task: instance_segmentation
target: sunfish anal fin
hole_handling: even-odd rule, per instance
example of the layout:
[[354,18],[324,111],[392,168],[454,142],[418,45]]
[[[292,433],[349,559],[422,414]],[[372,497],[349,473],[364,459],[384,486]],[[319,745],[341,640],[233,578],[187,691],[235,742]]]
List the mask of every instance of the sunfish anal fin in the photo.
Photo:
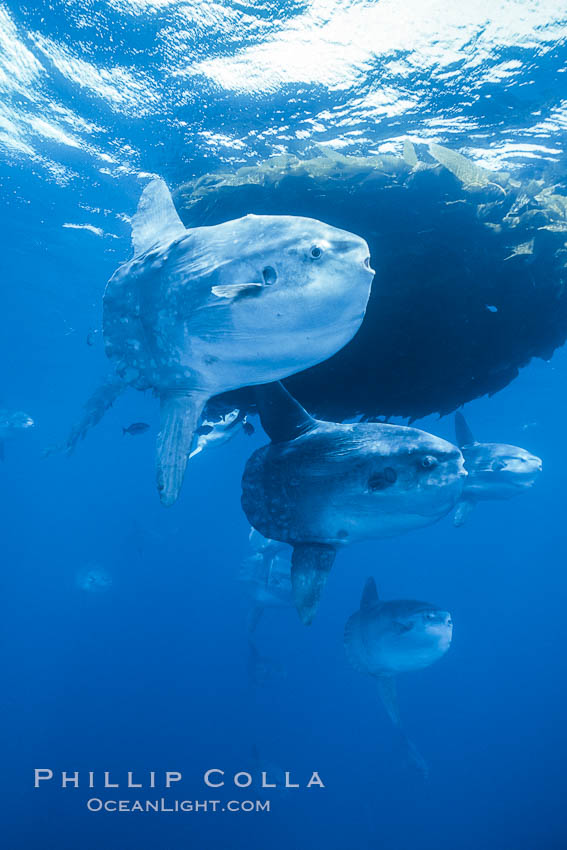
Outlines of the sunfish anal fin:
[[379,694],[383,704],[394,726],[401,727],[401,720],[398,702],[396,682],[394,676],[379,676],[377,679]]
[[454,516],[453,523],[455,527],[459,527],[463,526],[474,507],[474,503],[469,500],[462,500],[457,506]]
[[182,393],[168,393],[161,396],[161,425],[157,440],[156,466],[157,484],[161,502],[166,506],[171,506],[177,499],[182,485],[189,454],[191,450],[194,434],[197,427],[208,396],[200,394]]
[[302,543],[294,546],[292,557],[291,579],[294,601],[301,620],[305,625],[309,625],[313,621],[319,602],[321,594],[336,556],[336,549],[328,544]]
[[164,181],[160,178],[154,178],[143,190],[136,213],[132,218],[132,241],[134,252],[134,257],[138,257],[150,249],[162,244],[166,244],[183,235],[187,232],[176,211],[170,191]]
[[377,676],[376,679],[381,700],[394,727],[398,730],[408,763],[420,773],[423,779],[427,779],[429,774],[428,766],[424,759],[419,752],[402,727],[398,701],[396,681],[393,676]]

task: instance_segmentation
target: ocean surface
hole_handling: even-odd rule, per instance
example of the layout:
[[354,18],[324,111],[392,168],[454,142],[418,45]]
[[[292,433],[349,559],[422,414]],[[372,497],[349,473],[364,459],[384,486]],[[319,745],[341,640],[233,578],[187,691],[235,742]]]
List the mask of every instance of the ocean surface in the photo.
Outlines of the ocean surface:
[[[154,442],[159,426],[158,404],[151,394],[128,390],[69,456],[46,450],[63,442],[85,403],[110,370],[100,330],[104,284],[131,255],[129,222],[149,175],[160,175],[174,191],[199,176],[254,165],[284,153],[306,159],[331,150],[347,156],[402,155],[405,141],[442,144],[491,171],[565,190],[567,170],[567,3],[563,0],[380,0],[49,0],[0,2],[0,212],[1,358],[0,409],[27,412],[35,427],[9,432],[0,468],[2,491],[0,800],[2,845],[7,850],[245,850],[363,850],[559,850],[567,845],[566,762],[567,535],[565,523],[567,354],[561,347],[549,360],[535,359],[504,390],[466,405],[465,413],[477,439],[521,445],[544,460],[537,486],[514,499],[480,504],[460,529],[450,519],[404,536],[354,545],[339,554],[314,624],[306,629],[291,607],[266,611],[254,635],[267,675],[251,676],[246,622],[249,606],[238,571],[249,550],[249,526],[240,506],[240,480],[247,457],[267,441],[256,418],[255,431],[192,458],[180,500],[166,511],[155,491]],[[399,696],[404,728],[430,767],[427,781],[407,764],[372,679],[348,667],[342,632],[372,574],[384,599],[425,599],[453,614],[453,646],[437,664],[399,678]],[[271,800],[271,812],[114,813],[88,811],[87,800],[104,799]],[[233,773],[260,769],[303,785],[316,770],[326,786],[285,790],[234,789]],[[148,781],[149,772],[180,771],[184,780],[171,790],[125,788],[128,770]],[[453,441],[453,416],[429,416],[415,425]],[[210,768],[226,770],[227,787],[207,790],[201,777]],[[61,788],[61,771],[80,772],[80,788]],[[54,779],[34,788],[34,769],[53,770]],[[151,426],[144,434],[122,434],[137,421]],[[104,770],[122,788],[101,789]],[[97,775],[96,789],[87,788],[89,770]]]

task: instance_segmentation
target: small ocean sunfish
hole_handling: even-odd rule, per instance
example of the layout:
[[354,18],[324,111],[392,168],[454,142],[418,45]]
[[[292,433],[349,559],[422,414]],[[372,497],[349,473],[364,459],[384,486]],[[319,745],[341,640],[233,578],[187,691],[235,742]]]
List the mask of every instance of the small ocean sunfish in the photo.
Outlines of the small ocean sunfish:
[[481,443],[476,441],[463,415],[457,411],[455,419],[456,440],[463,454],[468,475],[454,518],[454,525],[462,526],[478,501],[499,500],[506,500],[531,488],[539,477],[542,470],[542,462],[540,458],[517,446],[499,443]]
[[14,411],[0,408],[0,460],[4,460],[4,440],[13,436],[19,431],[28,429],[34,427],[34,420],[26,413],[22,411]]
[[400,673],[422,669],[430,665],[445,655],[451,645],[453,628],[450,614],[430,604],[413,600],[400,600],[380,601],[373,577],[369,578],[364,587],[359,610],[349,618],[345,627],[344,638],[345,650],[350,663],[355,670],[368,674],[376,679],[381,699],[393,724],[400,732],[409,760],[426,776],[428,772],[426,764],[403,730],[398,705],[395,676]]

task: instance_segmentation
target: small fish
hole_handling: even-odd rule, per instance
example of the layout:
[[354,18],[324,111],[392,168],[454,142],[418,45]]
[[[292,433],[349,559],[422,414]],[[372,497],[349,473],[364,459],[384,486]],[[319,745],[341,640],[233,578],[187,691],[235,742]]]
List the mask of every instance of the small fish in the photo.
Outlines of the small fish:
[[76,576],[76,584],[79,589],[92,593],[99,593],[107,591],[112,585],[112,578],[108,572],[101,567],[94,565],[89,565],[80,570]]
[[124,435],[127,433],[133,436],[139,435],[145,433],[150,429],[150,425],[144,422],[136,422],[127,427],[122,429]]

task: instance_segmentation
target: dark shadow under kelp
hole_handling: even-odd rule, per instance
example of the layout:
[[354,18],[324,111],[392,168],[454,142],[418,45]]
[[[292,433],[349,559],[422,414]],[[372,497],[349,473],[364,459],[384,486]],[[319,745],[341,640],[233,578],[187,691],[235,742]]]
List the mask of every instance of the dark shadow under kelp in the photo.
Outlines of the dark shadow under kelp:
[[[415,419],[434,412],[447,413],[481,395],[494,393],[506,386],[533,357],[548,359],[567,337],[567,310],[566,275],[567,199],[542,181],[519,182],[507,174],[486,171],[459,154],[435,144],[418,148],[406,142],[403,156],[346,157],[327,148],[310,160],[287,155],[230,173],[207,175],[181,187],[175,200],[186,226],[214,224],[249,213],[305,215],[360,234],[369,244],[376,275],[366,317],[355,339],[328,361],[285,380],[286,386],[312,413],[336,421],[359,415],[368,418],[399,416]],[[248,390],[230,393],[230,402],[245,408],[254,407]]]

